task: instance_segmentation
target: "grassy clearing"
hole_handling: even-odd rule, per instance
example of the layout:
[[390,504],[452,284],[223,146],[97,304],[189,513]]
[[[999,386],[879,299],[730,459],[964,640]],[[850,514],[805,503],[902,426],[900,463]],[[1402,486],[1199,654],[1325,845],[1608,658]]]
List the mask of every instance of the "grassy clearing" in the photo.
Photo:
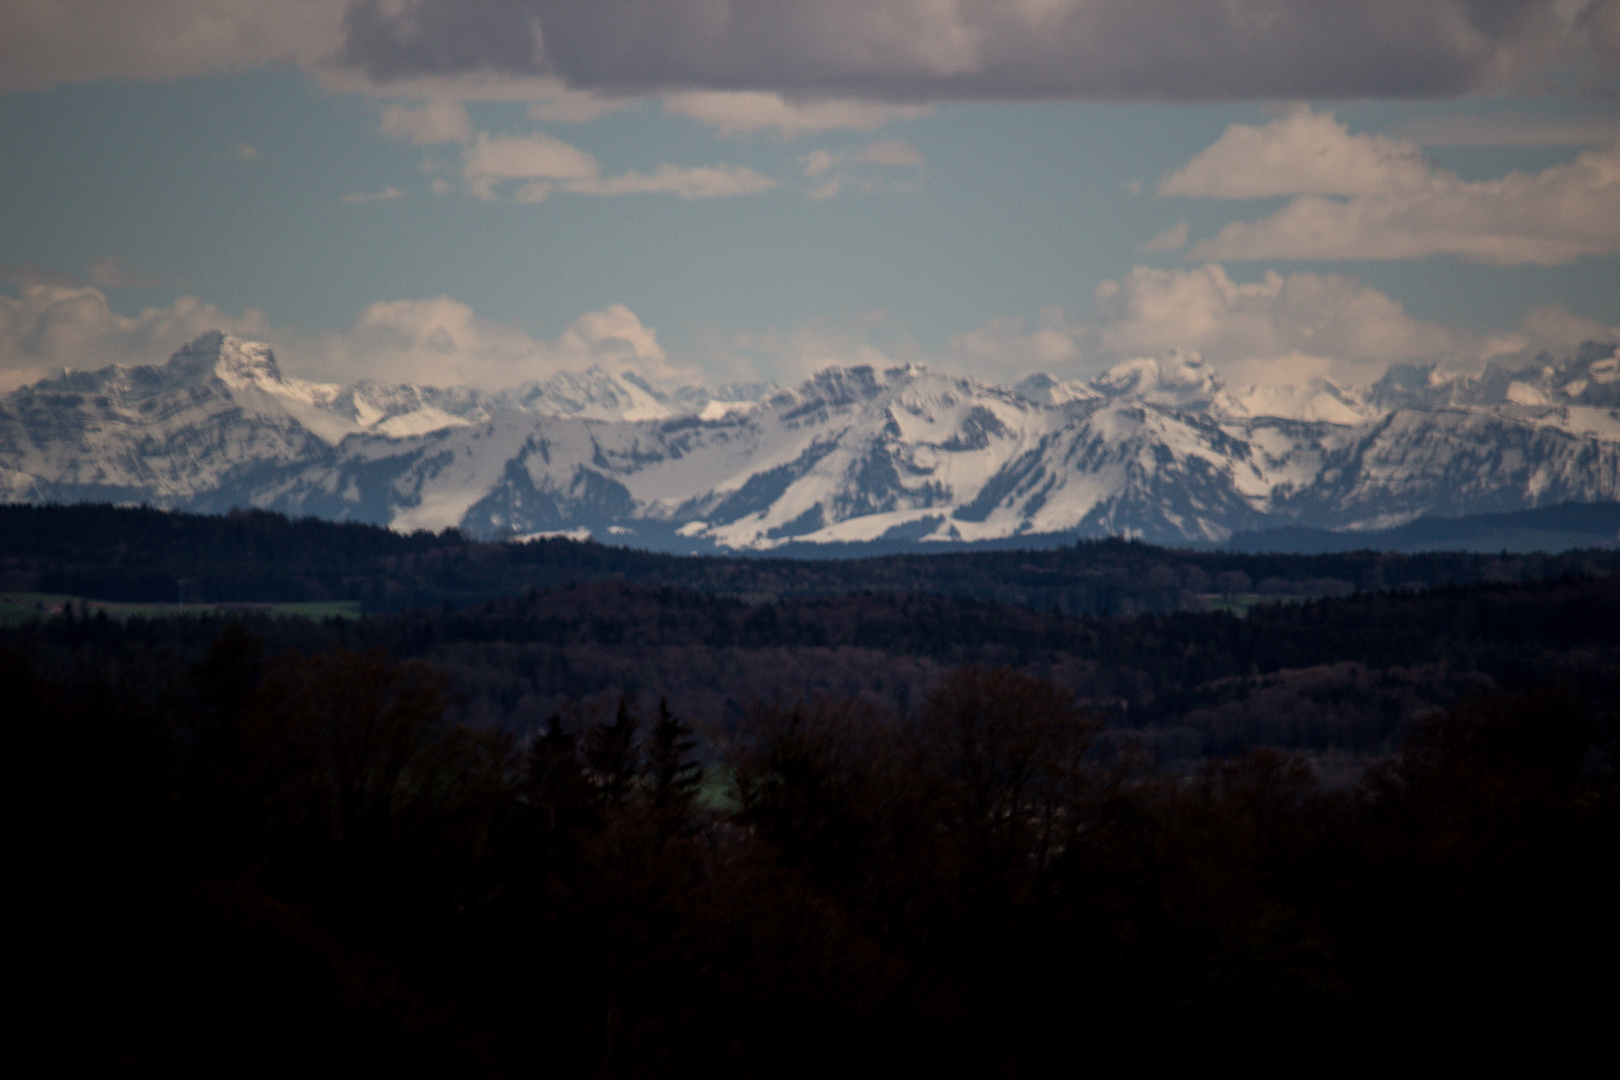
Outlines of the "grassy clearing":
[[1205,594],[1201,597],[1208,605],[1210,610],[1229,612],[1240,617],[1245,617],[1253,607],[1263,604],[1286,603],[1303,603],[1315,597],[1284,594]]
[[15,625],[61,613],[66,605],[71,604],[76,614],[82,610],[91,616],[104,611],[109,619],[124,619],[132,617],[161,618],[183,615],[211,615],[234,612],[248,612],[309,619],[340,618],[357,618],[361,614],[359,601],[339,601],[280,603],[135,603],[110,602],[59,594],[23,592],[0,593],[0,625]]
[[734,770],[729,766],[722,764],[712,764],[704,767],[695,797],[697,804],[708,810],[725,814],[736,814],[742,809],[737,799]]

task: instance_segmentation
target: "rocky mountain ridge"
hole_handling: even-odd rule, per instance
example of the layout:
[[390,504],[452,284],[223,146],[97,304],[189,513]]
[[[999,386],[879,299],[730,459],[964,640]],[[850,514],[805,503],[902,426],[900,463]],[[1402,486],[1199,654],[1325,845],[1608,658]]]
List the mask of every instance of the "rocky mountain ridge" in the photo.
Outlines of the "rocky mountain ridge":
[[1567,357],[1468,377],[1429,368],[1394,367],[1375,385],[1355,389],[1320,380],[1298,387],[1227,388],[1204,360],[1188,352],[1130,361],[1085,384],[1036,375],[1008,388],[912,366],[828,368],[797,387],[659,388],[632,374],[591,369],[505,392],[363,382],[346,387],[285,377],[268,347],[213,333],[191,342],[164,365],[63,374],[0,398],[0,494],[10,502],[112,500],[212,512],[242,504],[410,530],[455,527],[490,537],[565,532],[673,550],[767,550],[789,542],[974,541],[1040,534],[1129,535],[1160,542],[1222,541],[1236,531],[1289,525],[1333,529],[1375,529],[1425,517],[1620,499],[1620,358],[1612,344],[1589,344]]

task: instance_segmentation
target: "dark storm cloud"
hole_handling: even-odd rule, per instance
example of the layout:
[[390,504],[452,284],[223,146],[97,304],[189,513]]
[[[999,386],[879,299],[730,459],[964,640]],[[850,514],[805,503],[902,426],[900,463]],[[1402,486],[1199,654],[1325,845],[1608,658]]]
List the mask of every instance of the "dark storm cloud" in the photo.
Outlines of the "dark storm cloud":
[[1605,34],[1587,31],[1605,0],[1574,20],[1559,19],[1552,0],[1233,0],[1224,3],[1159,0],[603,0],[356,0],[347,11],[344,59],[379,80],[477,72],[560,75],[575,86],[612,94],[694,89],[759,89],[803,96],[845,95],[896,100],[994,98],[1198,99],[1446,95],[1502,85],[1544,69],[1555,58],[1611,52]]

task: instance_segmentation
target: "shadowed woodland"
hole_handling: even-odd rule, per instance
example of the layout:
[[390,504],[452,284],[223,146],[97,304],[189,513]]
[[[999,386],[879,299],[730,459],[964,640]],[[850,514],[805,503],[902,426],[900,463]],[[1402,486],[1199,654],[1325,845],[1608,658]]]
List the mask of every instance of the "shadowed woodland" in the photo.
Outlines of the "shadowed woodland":
[[850,698],[755,706],[733,726],[704,733],[665,705],[557,712],[526,738],[446,721],[447,683],[427,664],[343,649],[273,653],[239,625],[226,625],[193,661],[165,666],[137,647],[64,653],[14,639],[0,661],[23,739],[28,917],[47,946],[39,984],[70,1069],[210,1068],[247,1058],[265,1071],[321,1062],[410,1072],[642,1076],[811,1074],[862,1063],[1010,1076],[1068,1072],[1103,1055],[1201,1058],[1236,1039],[1256,1060],[1312,1046],[1346,1061],[1429,1040],[1580,1046],[1604,1028],[1609,1007],[1584,976],[1611,972],[1615,961],[1616,717],[1611,707],[1556,692],[1480,698],[1413,724],[1403,746],[1350,788],[1321,790],[1303,760],[1267,749],[1165,774],[1128,746],[1099,752],[1099,720],[1056,683],[1006,668],[955,667],[906,715]]
[[[261,600],[339,595],[394,612],[320,621],[246,612],[115,619],[81,604],[0,630],[0,677],[14,721],[25,925],[44,947],[29,950],[29,1005],[64,1071],[289,1071],[310,1066],[477,1076],[821,1075],[851,1068],[1041,1077],[1115,1060],[1352,1068],[1425,1044],[1432,1052],[1557,1055],[1595,1045],[1613,1009],[1602,987],[1620,956],[1615,920],[1620,581],[1602,550],[1552,556],[1198,555],[1114,542],[1053,550],[826,562],[673,559],[563,541],[503,546],[250,514],[215,519],[93,508],[9,508],[1,569],[9,583],[116,599],[172,587],[175,572]],[[1198,611],[1221,582],[1293,601]]]
[[456,531],[400,535],[378,526],[300,519],[252,509],[211,516],[82,503],[69,506],[0,505],[0,590],[65,594],[125,602],[173,602],[181,578],[195,599],[210,602],[358,601],[369,614],[475,604],[541,590],[608,581],[757,601],[863,594],[939,596],[1008,604],[1073,616],[1204,611],[1220,595],[1308,598],[1386,589],[1532,581],[1620,572],[1620,548],[1590,548],[1555,554],[1476,554],[1444,552],[1410,555],[1379,551],[1302,555],[1173,550],[1121,539],[1083,541],[1045,550],[974,549],[862,558],[699,557],[662,554],[557,538],[520,543],[477,542]]

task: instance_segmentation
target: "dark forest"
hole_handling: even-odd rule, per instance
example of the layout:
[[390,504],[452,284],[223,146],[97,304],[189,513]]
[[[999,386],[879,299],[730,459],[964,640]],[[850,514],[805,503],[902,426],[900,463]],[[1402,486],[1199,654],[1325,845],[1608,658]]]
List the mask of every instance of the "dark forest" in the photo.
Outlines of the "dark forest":
[[[207,519],[105,508],[5,508],[5,586],[109,600],[172,598],[175,576],[205,580],[223,603],[347,589],[374,614],[316,622],[252,610],[114,619],[81,603],[0,631],[0,657],[22,794],[25,925],[39,930],[33,1001],[65,1071],[276,1071],[322,1064],[460,1075],[798,1075],[861,1067],[1011,1076],[1051,1075],[1118,1060],[1194,1063],[1233,1056],[1263,1067],[1349,1070],[1404,1051],[1569,1054],[1598,1046],[1613,1011],[1605,981],[1620,956],[1615,919],[1620,671],[1620,588],[1607,551],[1547,556],[1233,556],[1111,542],[1054,550],[828,562],[680,559],[555,540],[509,548],[249,514]],[[1261,596],[1240,615],[1209,601],[1226,592]]]

